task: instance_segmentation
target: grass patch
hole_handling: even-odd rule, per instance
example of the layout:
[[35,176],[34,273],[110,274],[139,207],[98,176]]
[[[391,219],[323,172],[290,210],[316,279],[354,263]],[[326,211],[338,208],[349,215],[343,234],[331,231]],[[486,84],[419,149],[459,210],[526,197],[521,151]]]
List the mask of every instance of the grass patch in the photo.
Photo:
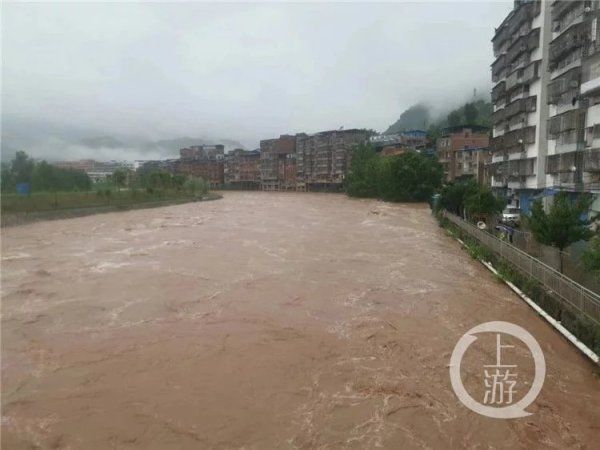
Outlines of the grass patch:
[[212,200],[222,198],[219,194],[209,193],[202,196],[198,195],[192,195],[188,192],[178,191],[131,191],[112,191],[74,192],[52,193],[35,193],[28,196],[21,196],[13,194],[2,195],[1,200],[1,226],[7,226],[16,225],[38,221],[69,218],[108,212],[157,207],[189,202]]

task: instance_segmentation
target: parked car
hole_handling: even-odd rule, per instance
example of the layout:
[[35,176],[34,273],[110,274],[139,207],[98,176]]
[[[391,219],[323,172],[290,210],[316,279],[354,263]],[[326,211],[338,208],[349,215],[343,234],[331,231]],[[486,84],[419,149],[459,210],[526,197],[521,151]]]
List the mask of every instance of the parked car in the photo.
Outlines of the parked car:
[[518,208],[507,206],[502,213],[502,223],[511,226],[519,226],[521,219],[521,210]]

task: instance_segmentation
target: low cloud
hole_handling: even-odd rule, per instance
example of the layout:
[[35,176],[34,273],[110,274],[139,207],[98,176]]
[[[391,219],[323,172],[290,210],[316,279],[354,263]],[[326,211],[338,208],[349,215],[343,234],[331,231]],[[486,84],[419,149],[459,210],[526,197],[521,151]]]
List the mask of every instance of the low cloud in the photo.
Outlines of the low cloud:
[[[382,4],[241,4],[191,3],[8,3],[3,6],[2,23],[3,81],[2,87],[3,155],[25,145],[36,157],[97,157],[135,159],[140,157],[169,156],[156,149],[146,149],[138,144],[195,135],[207,140],[231,139],[248,148],[256,148],[260,140],[284,133],[311,132],[342,127],[363,127],[385,130],[405,109],[422,100],[441,113],[471,97],[474,88],[489,95],[492,32],[513,5],[508,2],[430,2]],[[119,148],[89,148],[77,144],[80,139],[111,135],[127,144]],[[20,123],[20,132],[33,122],[36,139],[18,138],[3,124],[6,118]],[[68,128],[86,130],[83,134],[64,131]],[[38,125],[51,123],[54,128]]]

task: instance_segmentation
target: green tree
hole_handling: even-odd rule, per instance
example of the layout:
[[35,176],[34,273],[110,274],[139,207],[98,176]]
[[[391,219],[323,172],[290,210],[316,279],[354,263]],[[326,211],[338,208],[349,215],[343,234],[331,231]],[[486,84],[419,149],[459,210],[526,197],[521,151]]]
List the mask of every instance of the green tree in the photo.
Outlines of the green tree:
[[563,252],[566,247],[581,240],[587,240],[594,234],[588,229],[589,221],[586,217],[591,203],[590,196],[580,196],[578,200],[573,203],[566,192],[560,192],[554,196],[554,200],[548,212],[545,212],[540,199],[533,204],[531,216],[528,221],[529,226],[536,240],[542,244],[553,246],[559,249],[560,271],[563,272]]
[[440,187],[443,174],[442,166],[434,159],[426,157],[415,152],[409,152],[401,155],[381,157],[368,144],[358,147],[353,153],[348,176],[345,185],[348,195],[356,197],[378,197],[388,201],[400,201],[404,202],[428,200],[436,189]]
[[448,114],[447,119],[448,126],[453,127],[460,125],[463,122],[462,115],[458,110],[454,110]]
[[468,102],[464,105],[464,109],[465,123],[471,125],[475,125],[479,114],[478,110],[475,104],[476,103],[470,103]]
[[54,173],[54,167],[49,164],[45,161],[43,161],[35,165],[31,175],[32,191],[58,191],[57,187],[58,181]]
[[476,182],[471,180],[449,183],[442,187],[438,203],[439,207],[457,215],[462,216],[464,215],[467,199],[478,192],[479,188]]
[[26,152],[22,151],[17,151],[11,165],[11,169],[16,183],[30,183],[33,170],[34,166],[34,161],[28,156]]
[[350,164],[350,169],[345,181],[345,188],[348,195],[355,197],[376,197],[378,190],[378,170],[379,158],[370,144],[361,144],[353,151]]
[[79,190],[83,191],[91,189],[91,180],[87,174],[81,170],[67,169],[59,168],[44,161],[35,164],[31,176],[31,187],[32,191],[50,191],[54,192]]
[[118,169],[114,171],[112,175],[112,179],[114,183],[117,187],[124,187],[126,183],[128,176],[127,172],[122,169]]
[[432,195],[442,185],[443,168],[435,159],[429,158],[415,152],[408,152],[398,156],[391,156],[382,158],[379,176],[379,195],[383,200],[404,202],[429,200]]
[[173,176],[172,180],[172,184],[175,189],[175,190],[180,191],[183,189],[186,181],[186,177],[180,174],[177,174]]
[[593,273],[596,279],[600,280],[600,234],[596,234],[589,242],[589,244],[587,248],[582,255],[581,262],[584,268],[588,271]]
[[2,162],[0,168],[0,178],[1,186],[0,188],[2,192],[6,193],[10,192],[14,192],[16,185],[14,175],[11,169],[11,164],[4,162]]
[[434,147],[436,143],[438,138],[441,137],[442,133],[442,129],[439,125],[434,123],[435,124],[431,124],[427,131],[427,136],[431,141],[433,145]]
[[469,215],[482,214],[496,214],[501,212],[505,205],[504,199],[497,198],[488,187],[479,187],[475,192],[468,195],[465,201],[465,209]]

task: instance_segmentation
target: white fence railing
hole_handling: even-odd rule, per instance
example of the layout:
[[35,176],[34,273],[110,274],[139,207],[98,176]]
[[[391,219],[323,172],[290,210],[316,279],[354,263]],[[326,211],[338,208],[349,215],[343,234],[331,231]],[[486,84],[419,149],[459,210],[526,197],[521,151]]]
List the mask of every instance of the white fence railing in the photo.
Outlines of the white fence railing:
[[527,275],[535,279],[547,289],[600,325],[600,295],[588,289],[562,274],[558,271],[510,244],[500,239],[453,214],[445,211],[445,217],[461,229],[477,240],[483,245],[488,248]]

